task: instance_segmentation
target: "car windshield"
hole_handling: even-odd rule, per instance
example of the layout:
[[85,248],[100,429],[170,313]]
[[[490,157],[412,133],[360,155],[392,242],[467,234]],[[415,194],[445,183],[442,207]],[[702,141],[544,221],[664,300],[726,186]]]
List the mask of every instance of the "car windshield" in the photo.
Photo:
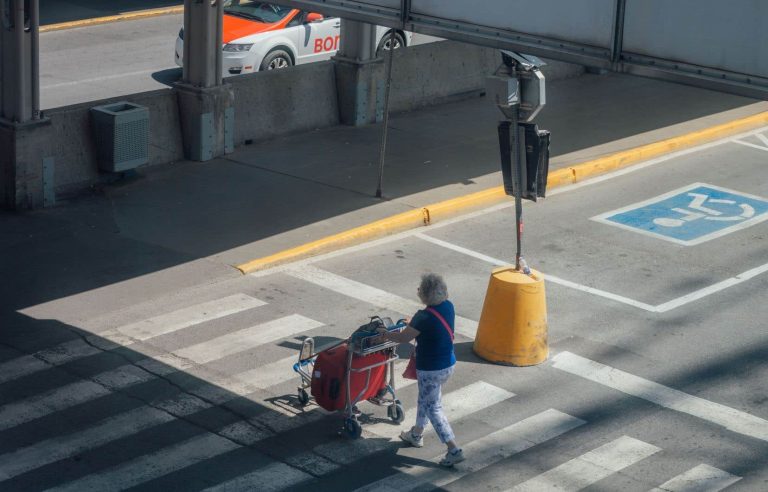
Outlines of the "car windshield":
[[270,23],[278,22],[287,16],[292,9],[288,7],[280,6],[265,2],[261,2],[249,0],[226,0],[223,7],[226,14],[245,18],[261,22]]

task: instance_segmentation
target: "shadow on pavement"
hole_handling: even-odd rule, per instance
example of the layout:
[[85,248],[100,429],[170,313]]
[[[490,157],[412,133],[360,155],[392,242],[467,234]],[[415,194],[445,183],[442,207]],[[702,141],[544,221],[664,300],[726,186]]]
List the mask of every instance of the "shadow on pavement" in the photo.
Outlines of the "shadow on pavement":
[[152,73],[151,75],[154,80],[169,87],[173,87],[174,83],[180,80],[182,76],[182,68],[171,68]]

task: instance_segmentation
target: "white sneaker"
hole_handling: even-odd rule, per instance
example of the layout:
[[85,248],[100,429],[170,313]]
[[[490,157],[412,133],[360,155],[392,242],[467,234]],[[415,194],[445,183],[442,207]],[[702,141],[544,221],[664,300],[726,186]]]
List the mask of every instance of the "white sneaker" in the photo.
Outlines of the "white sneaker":
[[403,431],[399,434],[400,439],[414,447],[419,448],[423,447],[424,443],[423,436],[414,436],[410,430]]
[[459,448],[459,449],[448,451],[446,455],[439,463],[441,466],[448,467],[452,467],[456,464],[466,460],[463,454],[463,450]]

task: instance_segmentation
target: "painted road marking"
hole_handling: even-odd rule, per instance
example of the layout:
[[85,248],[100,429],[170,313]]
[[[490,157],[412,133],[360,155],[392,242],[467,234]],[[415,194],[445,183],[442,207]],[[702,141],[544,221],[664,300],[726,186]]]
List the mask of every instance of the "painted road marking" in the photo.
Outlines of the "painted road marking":
[[111,394],[113,390],[148,381],[155,377],[135,366],[125,365],[111,371],[99,374],[91,380],[80,381],[37,395],[8,404],[0,407],[0,430],[4,430],[89,401]]
[[256,347],[323,326],[323,323],[296,314],[288,316],[220,336],[173,352],[157,358],[162,362],[182,370],[197,364],[205,364],[239,353],[249,351]]
[[[766,131],[768,127],[762,127],[744,133],[724,138],[705,144],[671,153],[607,173],[592,177],[561,187],[556,188],[548,192],[548,196],[554,196],[608,181],[614,178],[631,174],[636,172],[676,158],[714,148],[737,139],[745,138]],[[378,239],[285,264],[278,265],[248,274],[253,277],[264,277],[278,273],[282,273],[316,263],[410,238],[425,229],[417,228],[394,234]],[[443,228],[514,207],[514,201],[496,205],[477,211],[464,214],[429,225],[428,229],[432,231]],[[523,206],[531,206],[529,202],[524,202]]]
[[49,369],[53,366],[61,365],[78,359],[98,354],[103,351],[98,348],[90,345],[83,340],[78,338],[47,349],[41,350],[33,354],[19,357],[0,364],[0,383],[2,383],[20,378],[41,371]]
[[650,199],[595,216],[591,220],[686,246],[696,245],[752,226],[768,219],[768,199],[704,183],[694,183]]
[[48,489],[51,492],[72,492],[124,490],[168,474],[239,448],[238,444],[214,434],[206,433],[205,434],[121,464],[109,469]]
[[544,490],[571,491],[575,492],[587,487],[613,474],[658,452],[660,448],[627,436],[623,436],[615,440],[580,456],[516,486],[510,489],[509,492],[538,492]]
[[[622,296],[583,285],[558,278],[558,277],[547,274],[545,276],[546,281],[558,284],[625,304],[648,311],[654,311],[655,307],[651,305],[644,303]],[[489,263],[496,266],[505,266],[510,265],[510,262],[495,258],[449,242],[432,237],[422,233],[414,235],[423,240],[440,246],[478,259]]]
[[[334,442],[318,446],[312,451],[316,454],[323,456],[336,463],[347,464],[354,462],[367,455],[390,447],[402,430],[410,428],[416,421],[412,411],[407,413],[406,421],[402,424],[380,423],[363,427],[364,433],[375,438],[358,440],[350,442]],[[513,397],[516,395],[483,381],[479,381],[446,394],[442,400],[444,412],[449,421],[455,421]],[[388,437],[391,441],[383,441],[374,437]],[[424,432],[435,432],[430,425]]]
[[100,423],[84,430],[38,442],[30,446],[15,450],[0,456],[0,481],[7,480],[19,475],[54,462],[65,459],[115,440],[120,437],[134,434],[146,429],[171,421],[177,418],[169,413],[150,407],[141,407],[104,420]]
[[[544,275],[546,281],[557,284],[628,305],[651,312],[662,313],[667,312],[721,291],[740,284],[768,271],[768,263],[749,270],[730,278],[656,306],[641,302],[622,296],[590,287],[547,274]],[[484,254],[420,233],[414,235],[421,239],[451,250],[476,258],[497,266],[510,265],[510,262],[494,258]]]
[[148,319],[120,327],[116,331],[135,340],[141,341],[167,334],[198,324],[220,318],[243,311],[265,305],[265,302],[244,294],[237,294],[230,296],[194,305]]
[[758,133],[754,135],[763,145],[759,145],[739,139],[733,139],[732,141],[735,143],[754,148],[764,151],[768,151],[768,136],[761,134],[763,133]]
[[768,421],[747,413],[685,393],[639,377],[566,351],[552,357],[554,367],[633,396],[647,400],[667,408],[691,415],[724,427],[734,432],[768,442]]
[[298,484],[313,478],[312,476],[303,472],[284,463],[273,463],[250,473],[206,489],[202,492],[231,492],[253,490],[257,490],[261,492],[275,492]]
[[[185,308],[113,330],[87,336],[88,341],[81,339],[75,339],[37,352],[31,355],[25,355],[0,364],[0,383],[10,381],[77,360],[119,347],[132,345],[135,341],[122,332],[131,333],[142,326],[146,329],[155,324],[167,327],[174,331],[267,304],[262,301],[243,294],[239,294]],[[201,316],[202,311],[207,313]]]
[[[423,305],[368,285],[329,272],[310,265],[304,265],[300,268],[290,269],[284,271],[289,275],[306,281],[354,299],[362,301],[380,308],[397,312],[403,315],[411,316],[416,310],[423,309]],[[457,333],[473,340],[477,330],[477,322],[457,315],[455,319],[456,323],[455,329]]]
[[[358,489],[357,492],[392,492],[416,490],[427,484],[437,487],[444,487],[472,473],[511,457],[521,452],[559,436],[586,423],[585,421],[553,409],[549,409],[464,445],[466,461],[450,470],[436,466],[410,465],[401,469],[399,473],[389,476]],[[438,461],[444,456],[440,454],[432,458],[433,462]]]
[[740,480],[742,477],[736,476],[714,467],[705,464],[701,464],[684,473],[673,478],[658,487],[653,489],[651,492],[717,492],[726,488]]

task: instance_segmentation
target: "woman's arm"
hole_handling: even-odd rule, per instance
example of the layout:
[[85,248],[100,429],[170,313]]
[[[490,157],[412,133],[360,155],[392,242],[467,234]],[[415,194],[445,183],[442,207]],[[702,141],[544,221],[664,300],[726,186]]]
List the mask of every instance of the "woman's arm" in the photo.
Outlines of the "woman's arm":
[[382,329],[381,333],[383,337],[387,340],[399,343],[407,343],[416,338],[420,333],[420,332],[413,327],[409,325],[400,332],[395,332],[383,331],[386,329]]

